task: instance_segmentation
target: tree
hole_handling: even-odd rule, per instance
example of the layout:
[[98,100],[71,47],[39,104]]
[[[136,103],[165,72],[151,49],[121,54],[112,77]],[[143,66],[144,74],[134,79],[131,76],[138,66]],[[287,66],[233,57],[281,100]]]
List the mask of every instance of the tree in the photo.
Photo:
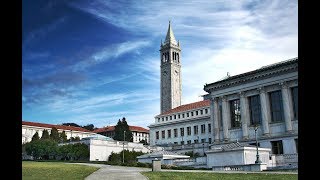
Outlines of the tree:
[[144,140],[142,140],[138,143],[143,143],[143,145],[148,145],[147,141],[143,139]]
[[71,123],[62,123],[62,125],[67,126],[82,127],[78,125],[79,124]]
[[27,153],[27,154],[32,156],[36,159],[41,158],[46,160],[51,158],[49,157],[55,158],[55,157],[57,154],[57,142],[54,141],[50,139],[41,139],[43,140],[34,141],[30,142],[25,145],[25,149]]
[[81,127],[85,129],[86,129],[90,131],[93,131],[94,129],[94,125],[92,124],[88,124],[84,126]]
[[57,142],[59,142],[60,139],[58,130],[54,127],[53,127],[51,131],[50,138],[51,139]]
[[44,128],[41,139],[49,139],[50,137],[48,131],[45,129]]
[[[119,118],[117,125],[115,127],[115,136],[113,138],[114,140],[123,141],[128,141],[133,142],[132,133],[129,129],[129,127],[126,121],[125,117],[123,117],[121,121]],[[125,134],[125,138],[124,135],[124,131],[126,131]]]
[[38,132],[37,132],[33,135],[32,140],[33,141],[35,141],[40,139],[39,136]]
[[67,137],[65,133],[65,131],[63,131],[59,134],[60,138],[60,142],[67,142]]
[[74,139],[74,141],[80,141],[80,137],[78,136],[77,135]]

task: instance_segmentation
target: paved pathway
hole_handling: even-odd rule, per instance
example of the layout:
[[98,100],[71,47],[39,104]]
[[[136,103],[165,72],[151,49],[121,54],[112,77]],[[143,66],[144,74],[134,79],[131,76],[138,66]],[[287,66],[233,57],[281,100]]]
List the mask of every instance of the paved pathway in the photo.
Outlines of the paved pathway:
[[113,166],[101,164],[80,163],[79,163],[73,163],[76,164],[82,164],[97,167],[101,168],[84,179],[87,180],[101,180],[105,179],[112,180],[148,180],[148,178],[147,178],[138,172],[147,171],[151,171],[151,169],[149,168],[128,167],[122,166]]

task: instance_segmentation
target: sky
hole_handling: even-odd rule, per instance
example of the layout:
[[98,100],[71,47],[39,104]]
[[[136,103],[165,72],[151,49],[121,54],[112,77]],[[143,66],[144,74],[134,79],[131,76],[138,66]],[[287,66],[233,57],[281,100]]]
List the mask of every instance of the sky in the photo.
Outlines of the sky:
[[228,73],[232,76],[254,70],[263,66],[293,58],[298,57],[298,5],[297,0],[203,0],[196,1],[174,0],[161,0],[157,1],[141,0],[130,1],[114,0],[34,0],[30,1],[22,1],[22,120],[50,124],[75,123],[81,125],[92,124],[96,127],[115,125],[120,118],[125,117],[129,125],[146,127],[155,122],[154,117],[160,113],[160,41],[164,41],[170,20],[176,40],[180,40],[181,54],[182,104],[186,104],[202,100],[201,95],[207,94],[203,89],[204,85],[223,79]]

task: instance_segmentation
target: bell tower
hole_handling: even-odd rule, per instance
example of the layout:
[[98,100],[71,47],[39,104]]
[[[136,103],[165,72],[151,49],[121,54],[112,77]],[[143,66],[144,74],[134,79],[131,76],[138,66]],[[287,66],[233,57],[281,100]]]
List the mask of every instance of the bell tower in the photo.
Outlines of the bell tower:
[[169,25],[165,41],[163,44],[161,39],[160,51],[161,69],[160,67],[161,79],[161,85],[160,83],[161,92],[160,96],[161,102],[161,113],[177,107],[181,105],[181,96],[182,92],[181,79],[181,50],[179,41],[177,42],[175,38],[172,30],[170,20]]

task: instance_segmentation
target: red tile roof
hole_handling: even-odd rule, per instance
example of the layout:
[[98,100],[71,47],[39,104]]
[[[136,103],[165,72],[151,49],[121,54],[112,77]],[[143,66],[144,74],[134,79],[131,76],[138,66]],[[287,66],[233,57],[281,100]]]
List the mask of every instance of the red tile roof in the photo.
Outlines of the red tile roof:
[[80,127],[69,126],[59,125],[55,125],[42,123],[32,122],[22,121],[22,125],[34,126],[39,127],[53,128],[54,127],[58,129],[69,130],[75,131],[86,132],[92,132],[88,130]]
[[[142,132],[149,133],[149,130],[142,127],[136,126],[129,126],[129,130],[135,132]],[[94,130],[93,132],[98,133],[102,132],[113,131],[115,130],[115,126],[106,126],[108,127],[99,128]]]
[[210,100],[204,100],[202,101],[196,102],[188,104],[182,105],[167,111],[163,113],[158,115],[158,116],[160,115],[164,115],[180,112],[194,109],[203,107],[210,106]]

